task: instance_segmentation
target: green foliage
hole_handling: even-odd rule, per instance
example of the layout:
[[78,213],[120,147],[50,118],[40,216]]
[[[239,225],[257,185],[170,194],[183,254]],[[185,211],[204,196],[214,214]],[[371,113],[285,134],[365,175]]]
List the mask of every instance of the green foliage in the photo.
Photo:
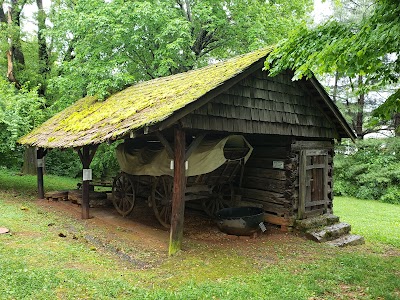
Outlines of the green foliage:
[[80,177],[82,170],[82,164],[77,153],[71,149],[62,150],[56,149],[51,149],[45,157],[45,167],[46,173],[59,176],[65,176],[73,178]]
[[397,138],[389,139],[370,139],[362,141],[357,141],[357,145],[344,145],[338,146],[335,158],[334,189],[336,195],[353,196],[358,198],[379,200],[384,202],[400,204],[400,190],[398,187],[400,183],[400,140]]
[[90,166],[93,170],[93,176],[98,179],[109,179],[115,176],[121,170],[116,159],[115,150],[118,145],[121,141],[114,143],[110,145],[105,144],[101,144],[96,152],[96,154]]
[[[380,120],[384,120],[388,121],[389,120],[393,117],[393,113],[399,113],[400,111],[400,89],[395,92],[395,93],[388,97],[388,99],[381,105],[376,109],[373,111],[373,115],[371,115],[375,118],[371,120],[371,125],[377,124],[376,123]],[[400,132],[400,128],[396,128],[397,131]]]
[[[45,156],[46,169],[46,173],[49,174],[61,176],[65,176],[80,179],[82,176],[82,164],[76,151],[69,149],[63,150],[53,149]],[[115,148],[119,143],[117,142],[111,145],[101,144],[99,147],[90,166],[93,171],[93,177],[96,179],[109,179],[115,176],[119,170],[119,166],[115,156]]]
[[159,1],[112,1],[90,0],[75,1],[65,0],[54,4],[49,17],[54,26],[46,31],[48,38],[52,40],[60,62],[55,74],[49,81],[49,92],[58,101],[69,103],[88,94],[104,98],[128,85],[139,81],[177,73],[205,65],[211,60],[229,57],[247,52],[276,42],[286,36],[288,31],[304,18],[311,8],[312,0],[282,1],[237,0],[228,2],[211,0],[203,1]]
[[[321,74],[337,72],[343,76],[354,78],[362,75],[365,79],[365,84],[358,87],[357,94],[364,94],[369,91],[394,84],[398,84],[398,75],[400,71],[400,7],[397,0],[376,0],[374,4],[372,13],[366,16],[360,21],[339,22],[335,20],[331,20],[317,27],[309,29],[304,25],[296,29],[287,40],[279,45],[269,58],[267,66],[272,74],[276,74],[285,69],[295,69],[295,78],[309,77],[313,74]],[[398,106],[390,106],[391,113],[398,112]]]
[[29,90],[25,88],[18,90],[11,84],[0,77],[0,158],[0,164],[9,167],[16,167],[21,163],[23,150],[22,146],[18,146],[16,142],[18,138],[27,133],[40,124],[45,120],[47,116],[44,109],[44,99],[38,96],[36,90]]

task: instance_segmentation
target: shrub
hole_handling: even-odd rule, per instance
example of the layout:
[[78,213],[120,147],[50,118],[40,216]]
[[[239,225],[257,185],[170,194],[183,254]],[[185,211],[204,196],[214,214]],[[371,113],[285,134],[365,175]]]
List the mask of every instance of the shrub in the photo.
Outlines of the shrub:
[[336,148],[334,181],[334,191],[336,195],[353,196],[358,198],[373,199],[391,203],[400,203],[400,188],[398,187],[400,182],[400,139],[396,138],[390,138],[386,139],[370,139],[361,141],[357,141],[355,145],[340,145]]
[[[80,178],[82,175],[82,164],[77,153],[71,149],[62,150],[54,149],[49,151],[45,158],[46,166],[46,172],[53,175],[73,177],[74,178]],[[90,166],[93,171],[93,179],[106,179],[115,176],[119,170],[119,167],[115,157],[115,148],[118,144],[118,142],[111,145],[101,144],[98,149]]]

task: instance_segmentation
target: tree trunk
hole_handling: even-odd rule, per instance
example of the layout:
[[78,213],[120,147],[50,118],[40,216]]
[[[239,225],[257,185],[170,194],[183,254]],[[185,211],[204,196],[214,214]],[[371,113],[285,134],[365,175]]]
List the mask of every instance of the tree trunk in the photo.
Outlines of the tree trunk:
[[395,137],[400,137],[400,113],[395,113],[393,119],[395,133]]
[[338,87],[339,74],[337,70],[335,73],[335,79],[334,83],[333,92],[332,98],[335,103],[336,103],[337,99]]
[[[365,94],[361,93],[358,98],[358,105],[356,117],[355,131],[358,139],[363,139],[364,135],[363,126],[364,113],[365,99]],[[363,77],[359,74],[358,81],[358,86],[359,90],[362,87],[363,83]]]
[[44,31],[46,28],[45,20],[46,22],[46,15],[43,6],[42,0],[36,0],[37,5],[38,9],[38,47],[39,65],[40,69],[39,70],[40,74],[42,74],[43,78],[41,85],[39,89],[39,95],[44,96],[46,91],[46,75],[49,71],[49,56],[48,56],[46,40],[44,35]]
[[[9,81],[15,84],[17,88],[20,88],[20,86],[14,75],[14,65],[13,61],[14,53],[13,48],[14,50],[12,37],[10,37],[8,38],[9,44],[9,48],[7,52],[7,77]],[[11,9],[9,6],[8,13],[8,25],[11,26],[12,26],[12,14]]]
[[37,175],[37,165],[36,160],[37,162],[36,152],[36,148],[32,147],[27,147],[24,153],[24,162],[21,171],[22,174]]

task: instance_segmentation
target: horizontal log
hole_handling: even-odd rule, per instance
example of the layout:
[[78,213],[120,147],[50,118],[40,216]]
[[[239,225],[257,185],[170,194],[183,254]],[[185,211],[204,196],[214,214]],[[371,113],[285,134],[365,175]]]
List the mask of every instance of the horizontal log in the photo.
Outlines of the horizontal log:
[[249,200],[249,199],[244,200],[242,199],[238,205],[241,207],[247,206],[254,207],[263,208],[263,204],[258,202],[258,201]]
[[293,226],[294,222],[294,218],[290,217],[282,217],[266,213],[264,215],[264,220],[269,223],[272,224],[284,226]]
[[257,189],[267,191],[272,191],[278,193],[282,193],[282,194],[289,188],[286,183],[286,181],[282,181],[278,180],[263,178],[254,177],[246,176],[248,177],[244,177],[242,185],[243,187],[248,188]]
[[292,210],[279,205],[275,205],[270,203],[263,203],[263,207],[265,211],[266,212],[275,214],[278,216],[289,216]]
[[290,156],[290,152],[288,148],[286,147],[278,147],[274,146],[276,147],[254,147],[254,149],[252,155],[253,157],[262,158],[279,158],[283,159],[288,157]]
[[[270,158],[262,158],[252,157],[252,155],[248,161],[247,160],[246,167],[259,167],[267,169],[273,169],[273,161],[281,160],[282,159]],[[294,168],[292,165],[293,163],[291,159],[284,159],[284,169],[286,170],[290,170]]]
[[292,203],[287,199],[285,198],[283,194],[268,191],[264,191],[256,189],[242,188],[241,190],[242,196],[246,198],[258,200],[263,202],[284,203]]
[[272,169],[249,167],[250,168],[245,168],[244,175],[244,176],[269,178],[271,179],[280,180],[286,180],[287,178],[286,173],[284,170]]

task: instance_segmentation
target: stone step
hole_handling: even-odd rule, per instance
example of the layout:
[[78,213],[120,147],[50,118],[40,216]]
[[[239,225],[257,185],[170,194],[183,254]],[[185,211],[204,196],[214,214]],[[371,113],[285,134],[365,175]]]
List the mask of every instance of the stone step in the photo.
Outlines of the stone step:
[[297,220],[295,225],[298,230],[301,231],[305,232],[312,229],[325,226],[334,224],[339,222],[339,217],[336,216],[332,214],[326,214],[318,216],[317,216],[306,219],[301,220]]
[[318,230],[309,231],[306,233],[308,238],[317,242],[324,242],[333,240],[338,238],[349,233],[351,229],[351,225],[346,223],[337,223],[332,225],[326,226],[322,229]]
[[331,241],[326,242],[326,244],[337,247],[351,246],[360,245],[364,244],[365,242],[364,238],[362,236],[349,234],[344,236],[343,236]]

